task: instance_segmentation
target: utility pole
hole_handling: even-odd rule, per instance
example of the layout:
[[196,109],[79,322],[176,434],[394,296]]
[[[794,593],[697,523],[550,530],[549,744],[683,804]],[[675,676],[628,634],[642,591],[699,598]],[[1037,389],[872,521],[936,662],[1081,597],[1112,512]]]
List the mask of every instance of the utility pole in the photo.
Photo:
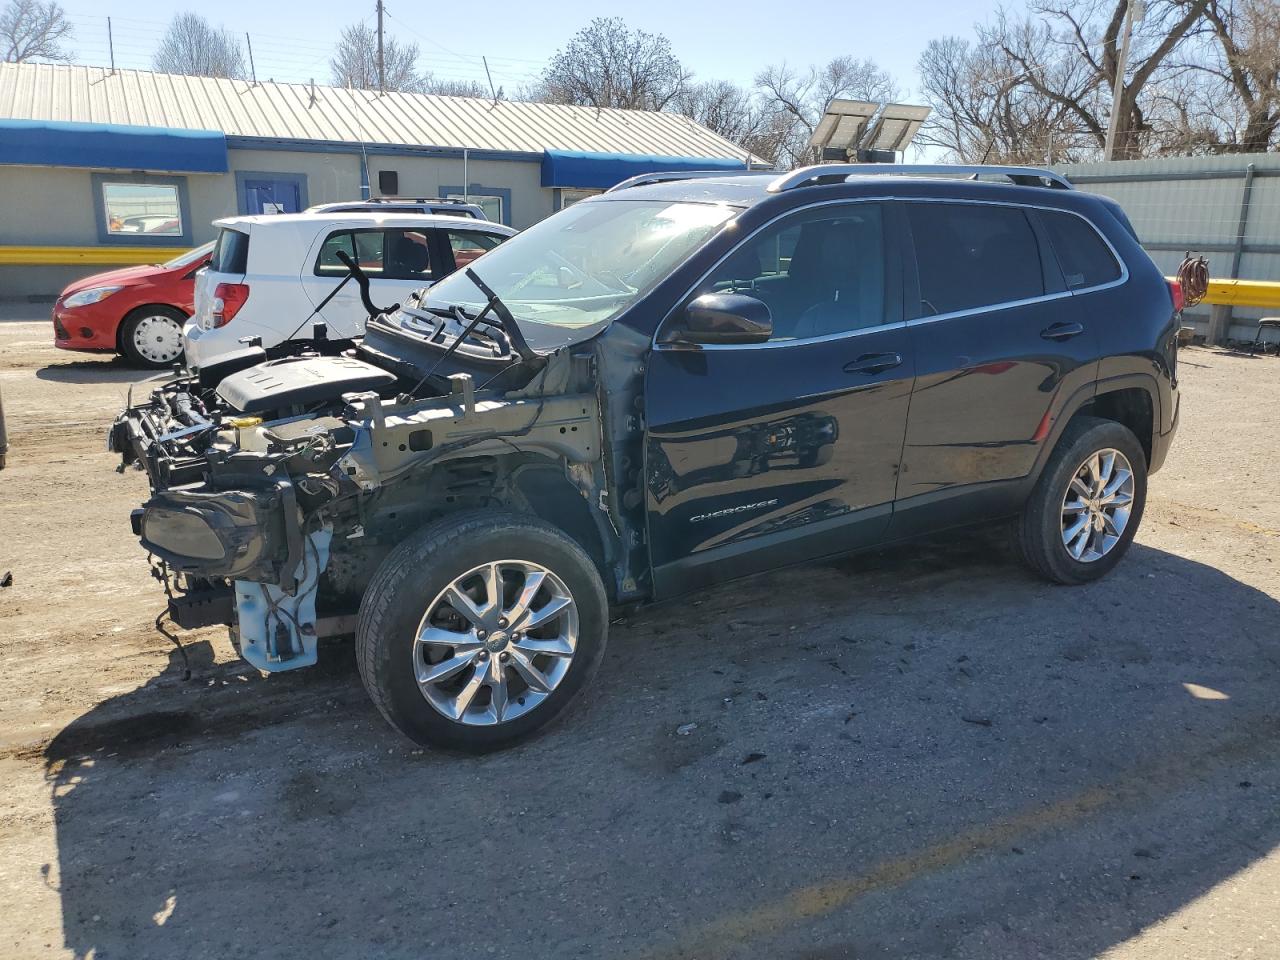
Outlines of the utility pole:
[[254,60],[250,34],[246,31],[246,43],[250,61],[252,81],[254,86],[257,86],[256,73],[256,68],[254,64]]
[[1145,14],[1145,0],[1127,0],[1121,43],[1117,61],[1112,104],[1104,150],[1104,159],[1111,160],[1118,159],[1115,155],[1120,122],[1123,113],[1122,102],[1128,55],[1133,24],[1142,20]]
[[111,16],[106,18],[107,22],[108,38],[109,52],[111,67],[111,74],[114,75],[116,71],[115,64],[112,25]]
[[376,6],[377,14],[377,62],[378,82],[380,94],[385,93],[384,45],[384,38],[383,19],[384,9],[383,0],[377,0]]

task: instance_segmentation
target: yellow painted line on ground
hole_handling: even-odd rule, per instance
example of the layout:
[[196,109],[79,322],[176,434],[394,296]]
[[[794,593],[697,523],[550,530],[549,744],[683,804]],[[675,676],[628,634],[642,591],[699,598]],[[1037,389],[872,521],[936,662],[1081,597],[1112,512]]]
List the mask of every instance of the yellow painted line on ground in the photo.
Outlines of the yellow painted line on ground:
[[187,252],[191,248],[183,247],[119,246],[0,246],[0,265],[127,265],[159,263]]
[[878,864],[867,873],[815,883],[792,891],[775,900],[723,916],[687,932],[674,944],[640,955],[649,960],[719,960],[759,940],[777,935],[806,921],[827,916],[869,894],[906,885],[929,874],[962,864],[973,858],[1015,845],[1013,841],[1073,825],[1109,809],[1141,802],[1153,795],[1163,796],[1189,783],[1204,782],[1211,767],[1264,757],[1274,759],[1279,751],[1280,720],[1267,716],[1248,724],[1251,733],[1212,745],[1196,753],[1178,753],[1165,757],[1117,782],[1090,788],[1058,802],[1010,815],[959,834],[950,839]]

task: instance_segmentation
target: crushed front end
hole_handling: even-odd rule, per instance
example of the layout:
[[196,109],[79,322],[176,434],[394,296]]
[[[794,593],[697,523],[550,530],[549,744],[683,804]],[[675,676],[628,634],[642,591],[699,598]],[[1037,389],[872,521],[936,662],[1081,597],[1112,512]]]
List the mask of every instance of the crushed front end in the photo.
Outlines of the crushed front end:
[[[129,465],[146,470],[152,495],[133,515],[133,526],[168,593],[170,617],[183,628],[226,623],[243,658],[263,672],[313,665],[320,637],[353,633],[361,596],[379,563],[408,533],[449,512],[506,505],[530,511],[529,500],[574,501],[620,581],[635,582],[616,548],[620,518],[610,515],[610,483],[602,458],[602,428],[594,351],[563,350],[529,364],[504,355],[482,339],[455,353],[441,375],[422,376],[437,367],[442,350],[393,318],[372,320],[365,342],[338,355],[302,354],[268,361],[261,350],[247,349],[156,389],[145,402],[129,404],[110,430],[109,445]],[[480,376],[494,388],[475,391]]]

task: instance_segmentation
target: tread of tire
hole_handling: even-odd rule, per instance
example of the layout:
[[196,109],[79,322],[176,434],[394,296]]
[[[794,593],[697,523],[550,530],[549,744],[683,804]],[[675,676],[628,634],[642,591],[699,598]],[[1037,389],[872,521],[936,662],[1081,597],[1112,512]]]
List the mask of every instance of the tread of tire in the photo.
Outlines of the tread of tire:
[[[373,603],[361,603],[356,626],[356,645],[357,666],[365,689],[383,717],[402,734],[409,735],[396,721],[377,684],[372,681],[376,675],[375,646],[371,639],[377,635],[379,624],[385,619],[400,584],[413,568],[412,562],[418,552],[429,542],[433,552],[447,552],[450,544],[465,539],[479,531],[487,533],[501,532],[503,525],[509,528],[537,529],[558,533],[554,528],[535,518],[504,512],[471,510],[438,520],[414,532],[391,551],[378,568],[365,590],[365,597],[373,597]],[[584,562],[593,570],[594,565],[585,551],[568,537],[564,537],[564,542],[581,552]]]

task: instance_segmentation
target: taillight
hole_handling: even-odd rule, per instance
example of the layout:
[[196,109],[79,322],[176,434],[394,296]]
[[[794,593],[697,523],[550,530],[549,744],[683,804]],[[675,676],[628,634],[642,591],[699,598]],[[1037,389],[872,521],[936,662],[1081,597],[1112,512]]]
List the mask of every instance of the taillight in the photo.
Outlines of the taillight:
[[1183,310],[1185,303],[1185,298],[1183,289],[1181,283],[1176,280],[1167,280],[1171,295],[1175,313],[1179,313]]
[[232,320],[248,299],[250,290],[247,284],[219,283],[215,289],[210,313],[212,329],[224,326]]

